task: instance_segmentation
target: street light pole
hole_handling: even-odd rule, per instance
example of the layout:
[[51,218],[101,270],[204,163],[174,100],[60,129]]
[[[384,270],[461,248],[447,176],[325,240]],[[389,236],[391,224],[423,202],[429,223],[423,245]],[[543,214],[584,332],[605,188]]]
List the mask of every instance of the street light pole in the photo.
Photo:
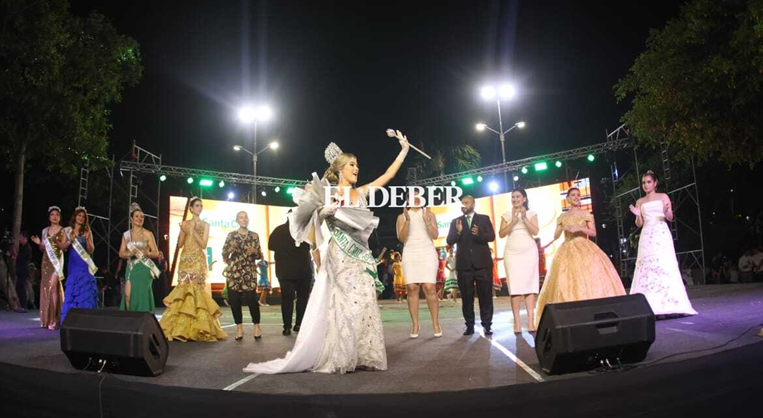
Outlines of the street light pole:
[[253,170],[254,180],[252,186],[252,198],[251,200],[253,204],[257,204],[256,181],[257,183],[257,163],[258,159],[257,146],[257,120],[254,123],[254,129],[253,152],[252,151],[253,158]]
[[[266,121],[271,118],[272,112],[268,106],[263,105],[256,108],[256,109],[248,106],[244,107],[239,110],[239,119],[244,123],[248,125],[253,123],[253,132],[249,131],[253,136],[253,146],[252,151],[253,173],[254,178],[251,191],[251,196],[250,203],[257,204],[257,195],[256,191],[257,187],[257,165],[259,152],[257,150],[257,127],[259,121]],[[237,151],[244,148],[237,146],[233,148]]]
[[[502,151],[502,162],[505,167],[506,162],[505,149],[505,133],[503,128],[500,101],[498,97],[496,101],[497,103],[498,112],[499,120],[499,125],[500,139]],[[508,172],[504,171],[504,185],[507,191],[508,189],[508,180],[507,173]]]

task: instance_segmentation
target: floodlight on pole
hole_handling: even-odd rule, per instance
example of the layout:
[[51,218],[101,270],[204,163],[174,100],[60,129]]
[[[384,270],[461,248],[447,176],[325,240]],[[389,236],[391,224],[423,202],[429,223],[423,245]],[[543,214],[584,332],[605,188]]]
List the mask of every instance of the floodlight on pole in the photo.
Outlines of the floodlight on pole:
[[516,126],[521,129],[525,127],[526,125],[524,121],[521,121],[516,123]]
[[508,84],[504,84],[500,86],[499,91],[500,98],[504,100],[508,100],[513,99],[516,94],[516,90],[513,85]]
[[274,141],[270,143],[269,146],[270,149],[275,150],[279,148],[279,143],[276,141]]
[[489,100],[495,98],[496,94],[495,88],[491,86],[483,86],[481,90],[481,94],[484,99]]
[[258,121],[265,121],[269,120],[272,116],[272,111],[268,106],[264,105],[262,105],[257,108],[255,112],[255,116]]
[[[516,95],[516,89],[511,83],[503,83],[497,88],[490,85],[486,85],[482,87],[480,93],[484,100],[495,100],[498,112],[499,128],[500,129],[496,130],[484,124],[477,124],[477,130],[480,131],[487,129],[499,135],[501,143],[502,159],[503,164],[506,165],[505,140],[505,135],[515,127],[524,127],[524,122],[514,123],[509,129],[505,130],[502,122],[501,105],[502,100],[508,101],[513,99]],[[504,172],[504,182],[508,190],[509,187],[507,174]]]
[[256,114],[255,109],[249,106],[246,106],[239,109],[238,114],[239,119],[243,124],[248,124],[252,122],[256,119]]

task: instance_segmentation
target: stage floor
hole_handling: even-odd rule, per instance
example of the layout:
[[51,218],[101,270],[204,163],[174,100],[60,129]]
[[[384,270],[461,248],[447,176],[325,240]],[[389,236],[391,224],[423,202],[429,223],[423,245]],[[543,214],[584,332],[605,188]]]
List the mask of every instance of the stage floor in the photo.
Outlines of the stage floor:
[[[515,335],[508,296],[495,299],[494,335],[489,339],[477,333],[470,337],[461,336],[464,326],[459,303],[440,301],[440,314],[444,337],[433,338],[428,309],[423,301],[420,309],[421,329],[419,339],[409,339],[410,323],[406,302],[381,301],[389,369],[383,372],[356,372],[344,376],[304,373],[271,376],[246,374],[240,370],[250,362],[260,362],[283,356],[293,345],[297,335],[281,336],[280,305],[262,308],[263,339],[257,342],[252,338],[251,324],[246,325],[244,341],[234,341],[235,330],[229,308],[223,307],[222,325],[229,334],[229,339],[214,343],[189,343],[171,342],[166,372],[158,377],[148,378],[119,375],[119,379],[164,385],[261,393],[300,394],[369,394],[453,391],[567,379],[591,375],[587,373],[547,376],[540,370],[534,350],[533,336],[528,333]],[[698,316],[658,321],[656,339],[644,364],[660,360],[657,364],[684,360],[763,341],[758,335],[763,321],[763,284],[711,285],[689,287],[689,294]],[[76,373],[60,350],[59,333],[39,328],[37,312],[23,314],[0,312],[0,346],[3,362],[61,372]]]

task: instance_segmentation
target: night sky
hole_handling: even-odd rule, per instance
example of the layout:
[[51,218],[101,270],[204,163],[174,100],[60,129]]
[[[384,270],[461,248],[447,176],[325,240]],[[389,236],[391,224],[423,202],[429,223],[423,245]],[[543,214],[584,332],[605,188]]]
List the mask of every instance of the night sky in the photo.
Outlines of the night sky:
[[[650,28],[660,28],[679,13],[681,1],[665,1],[656,6],[637,1],[625,2],[462,1],[458,2],[303,2],[281,1],[136,2],[72,1],[72,10],[81,16],[96,10],[109,17],[119,32],[138,40],[145,70],[139,85],[126,91],[121,103],[113,107],[112,153],[120,160],[128,151],[133,138],[141,146],[164,157],[165,164],[251,174],[251,157],[231,150],[232,145],[245,142],[246,132],[235,115],[240,105],[267,103],[274,109],[274,119],[257,129],[261,148],[270,137],[280,139],[280,150],[261,154],[258,175],[306,180],[312,171],[324,172],[323,149],[331,141],[359,157],[361,184],[381,174],[400,149],[397,143],[383,134],[390,127],[402,130],[412,142],[466,143],[479,148],[485,165],[500,163],[500,143],[495,135],[473,129],[479,120],[497,128],[496,104],[482,101],[478,89],[487,81],[511,81],[518,89],[517,99],[504,105],[504,124],[525,120],[528,126],[507,135],[507,160],[513,160],[605,141],[605,129],[615,129],[628,106],[616,103],[611,89],[643,50]],[[59,194],[77,195],[77,180],[70,180],[67,186],[48,193],[26,195],[24,222],[35,230],[45,222],[44,207],[62,201]],[[10,200],[4,196],[5,220],[10,220]],[[405,166],[394,183],[403,184]]]
[[511,160],[604,141],[605,128],[615,129],[626,108],[615,103],[611,87],[621,78],[644,47],[649,28],[660,27],[679,12],[679,2],[664,2],[660,7],[647,7],[641,2],[522,2],[518,1],[452,2],[244,2],[236,1],[214,2],[73,2],[76,14],[97,10],[109,17],[119,32],[134,37],[140,44],[146,73],[138,86],[126,91],[123,102],[114,108],[112,143],[117,156],[126,151],[131,140],[163,156],[168,164],[248,173],[252,166],[245,154],[234,154],[229,147],[247,138],[235,114],[242,103],[268,103],[275,111],[274,120],[258,127],[259,141],[278,136],[283,146],[275,155],[261,155],[259,175],[305,179],[312,170],[324,170],[323,149],[331,140],[360,158],[362,182],[378,174],[396,156],[399,146],[383,134],[387,127],[400,128],[412,142],[434,140],[475,145],[481,151],[486,165],[501,162],[498,137],[473,129],[478,120],[497,127],[496,105],[480,98],[479,87],[488,80],[510,80],[518,87],[518,98],[504,107],[504,123],[526,120],[527,128],[509,133],[507,158]]

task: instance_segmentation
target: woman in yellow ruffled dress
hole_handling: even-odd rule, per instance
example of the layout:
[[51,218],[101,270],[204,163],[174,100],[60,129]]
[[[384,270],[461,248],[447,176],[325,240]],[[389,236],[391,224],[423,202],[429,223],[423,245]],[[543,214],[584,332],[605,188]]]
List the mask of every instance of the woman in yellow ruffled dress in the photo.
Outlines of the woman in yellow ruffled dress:
[[580,209],[581,196],[579,188],[572,187],[568,190],[567,199],[573,208],[558,217],[554,239],[558,239],[563,231],[565,240],[554,257],[549,275],[545,279],[543,287],[538,297],[537,314],[535,318],[537,328],[546,304],[559,303],[626,295],[625,290],[617,272],[609,258],[598,246],[588,239],[597,235],[593,214]]
[[226,338],[227,334],[222,329],[218,319],[221,314],[219,306],[205,290],[205,282],[208,270],[205,251],[209,235],[209,224],[198,218],[204,207],[199,197],[193,197],[189,203],[192,219],[181,222],[181,230],[178,241],[178,247],[183,248],[179,260],[178,286],[162,301],[167,307],[160,321],[163,330],[168,340],[189,341],[215,341]]

